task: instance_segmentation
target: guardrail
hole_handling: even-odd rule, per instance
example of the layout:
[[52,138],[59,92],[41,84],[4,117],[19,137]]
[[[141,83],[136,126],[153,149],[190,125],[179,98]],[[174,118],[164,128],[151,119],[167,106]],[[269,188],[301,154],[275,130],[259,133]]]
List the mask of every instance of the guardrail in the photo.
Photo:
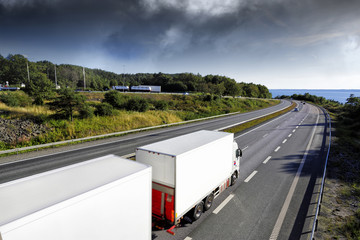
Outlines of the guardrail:
[[310,239],[312,240],[316,239],[314,237],[315,231],[317,231],[318,221],[318,216],[320,213],[321,204],[323,196],[324,185],[326,176],[327,165],[330,151],[331,143],[331,120],[330,116],[326,110],[322,108],[326,113],[329,120],[329,144],[324,168],[322,180],[320,190],[319,196],[316,209],[316,212],[312,228],[311,237]]

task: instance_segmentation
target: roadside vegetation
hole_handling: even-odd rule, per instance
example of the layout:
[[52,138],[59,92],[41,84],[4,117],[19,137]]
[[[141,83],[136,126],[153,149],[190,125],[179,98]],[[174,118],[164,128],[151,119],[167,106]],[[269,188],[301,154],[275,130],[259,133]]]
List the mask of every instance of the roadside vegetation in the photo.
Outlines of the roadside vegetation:
[[360,240],[360,211],[359,207],[360,195],[360,98],[353,95],[350,96],[345,104],[341,104],[335,101],[327,100],[321,97],[306,94],[304,95],[296,95],[290,96],[295,99],[312,102],[325,108],[331,116],[332,120],[332,130],[333,134],[329,160],[327,168],[327,175],[322,203],[319,217],[318,228],[316,234],[315,239],[349,239]]
[[[20,87],[31,96],[38,106],[48,99],[52,98],[55,88],[70,88],[87,91],[106,91],[110,89],[114,86],[127,86],[150,85],[161,86],[161,92],[184,93],[184,92],[199,93],[205,93],[222,96],[236,96],[260,98],[271,98],[271,94],[265,86],[259,84],[238,82],[226,76],[212,75],[201,76],[200,74],[184,73],[171,74],[161,73],[118,74],[98,69],[91,69],[73,65],[65,64],[57,65],[47,61],[32,62],[22,55],[17,54],[13,55],[11,54],[6,57],[0,56],[0,84],[6,84],[6,81],[12,87]],[[55,87],[55,81],[57,86]]]
[[104,93],[82,93],[76,92],[72,89],[63,89],[55,94],[53,98],[45,101],[42,106],[32,104],[33,97],[21,91],[13,92],[0,92],[0,118],[4,120],[30,120],[35,124],[42,125],[43,131],[37,135],[24,135],[24,132],[31,132],[27,127],[15,137],[3,139],[10,134],[7,130],[12,131],[16,127],[14,122],[2,124],[4,132],[0,142],[0,150],[66,140],[99,135],[164,124],[178,122],[234,112],[245,112],[263,108],[278,104],[278,100],[273,100],[224,97],[209,94],[187,95],[159,94],[145,94],[123,93],[116,91],[108,91]]

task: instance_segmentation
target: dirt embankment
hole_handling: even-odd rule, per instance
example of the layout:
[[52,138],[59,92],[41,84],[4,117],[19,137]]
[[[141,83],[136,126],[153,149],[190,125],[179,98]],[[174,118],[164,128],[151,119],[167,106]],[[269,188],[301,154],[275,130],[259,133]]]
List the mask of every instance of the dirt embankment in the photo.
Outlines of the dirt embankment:
[[38,124],[30,120],[12,120],[4,119],[0,118],[0,141],[1,141],[8,144],[14,144],[31,139],[31,138],[39,135],[44,133],[49,130],[48,129],[45,125]]

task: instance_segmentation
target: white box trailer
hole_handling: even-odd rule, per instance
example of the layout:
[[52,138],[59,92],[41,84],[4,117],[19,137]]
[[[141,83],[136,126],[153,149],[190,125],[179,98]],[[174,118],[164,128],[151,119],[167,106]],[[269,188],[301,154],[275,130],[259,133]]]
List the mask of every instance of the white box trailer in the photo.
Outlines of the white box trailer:
[[192,209],[191,215],[195,221],[201,216],[203,210],[209,209],[215,196],[234,183],[239,174],[240,159],[241,153],[236,142],[234,142],[234,134],[230,133],[203,130],[140,147],[136,148],[136,161],[150,165],[153,167],[152,213],[154,217],[166,220],[175,225],[179,222],[182,217]]
[[95,240],[104,239],[108,240],[129,239],[151,239],[151,166],[146,165],[112,155],[102,157],[57,169],[6,183],[0,185],[0,240],[23,240],[27,239],[42,240]]

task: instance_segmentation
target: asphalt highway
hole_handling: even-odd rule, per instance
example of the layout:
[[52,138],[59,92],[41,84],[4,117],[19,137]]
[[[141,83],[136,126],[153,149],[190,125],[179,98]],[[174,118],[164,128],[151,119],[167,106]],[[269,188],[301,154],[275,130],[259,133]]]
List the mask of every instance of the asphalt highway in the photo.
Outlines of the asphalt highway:
[[[212,208],[206,212],[198,221],[191,223],[186,223],[181,227],[175,229],[175,237],[162,230],[153,230],[153,239],[159,240],[166,239],[273,239],[307,239],[311,228],[311,218],[314,206],[317,181],[320,175],[323,165],[323,153],[326,147],[326,120],[323,112],[315,106],[299,104],[299,112],[290,112],[239,134],[235,134],[235,138],[243,152],[243,156],[240,168],[240,176],[236,184],[229,188],[215,199]],[[238,114],[189,124],[137,133],[115,138],[29,153],[0,158],[0,183],[6,182],[38,173],[109,154],[123,156],[134,152],[135,148],[143,145],[203,129],[216,130],[282,109],[290,105],[289,101],[283,101],[279,105],[269,108],[248,113]]]
[[[240,168],[240,178],[235,186],[231,187],[216,199],[213,207],[200,218],[197,222],[185,224],[182,228],[174,229],[176,239],[196,240],[211,239],[300,239],[309,239],[317,191],[316,187],[322,171],[326,144],[326,120],[322,111],[316,107],[308,104],[304,105],[300,104],[299,112],[293,111],[267,123],[236,136],[236,140],[243,151],[243,156]],[[175,239],[167,236],[164,231],[156,231],[152,239]]]
[[57,168],[102,156],[109,154],[114,154],[119,156],[123,156],[134,152],[137,147],[158,141],[188,133],[203,129],[214,130],[238,123],[244,121],[283,109],[290,105],[290,101],[283,101],[279,104],[272,107],[260,110],[217,118],[176,126],[131,134],[121,137],[112,138],[103,140],[68,146],[51,149],[42,150],[34,152],[9,156],[0,158],[0,183],[6,182]]

